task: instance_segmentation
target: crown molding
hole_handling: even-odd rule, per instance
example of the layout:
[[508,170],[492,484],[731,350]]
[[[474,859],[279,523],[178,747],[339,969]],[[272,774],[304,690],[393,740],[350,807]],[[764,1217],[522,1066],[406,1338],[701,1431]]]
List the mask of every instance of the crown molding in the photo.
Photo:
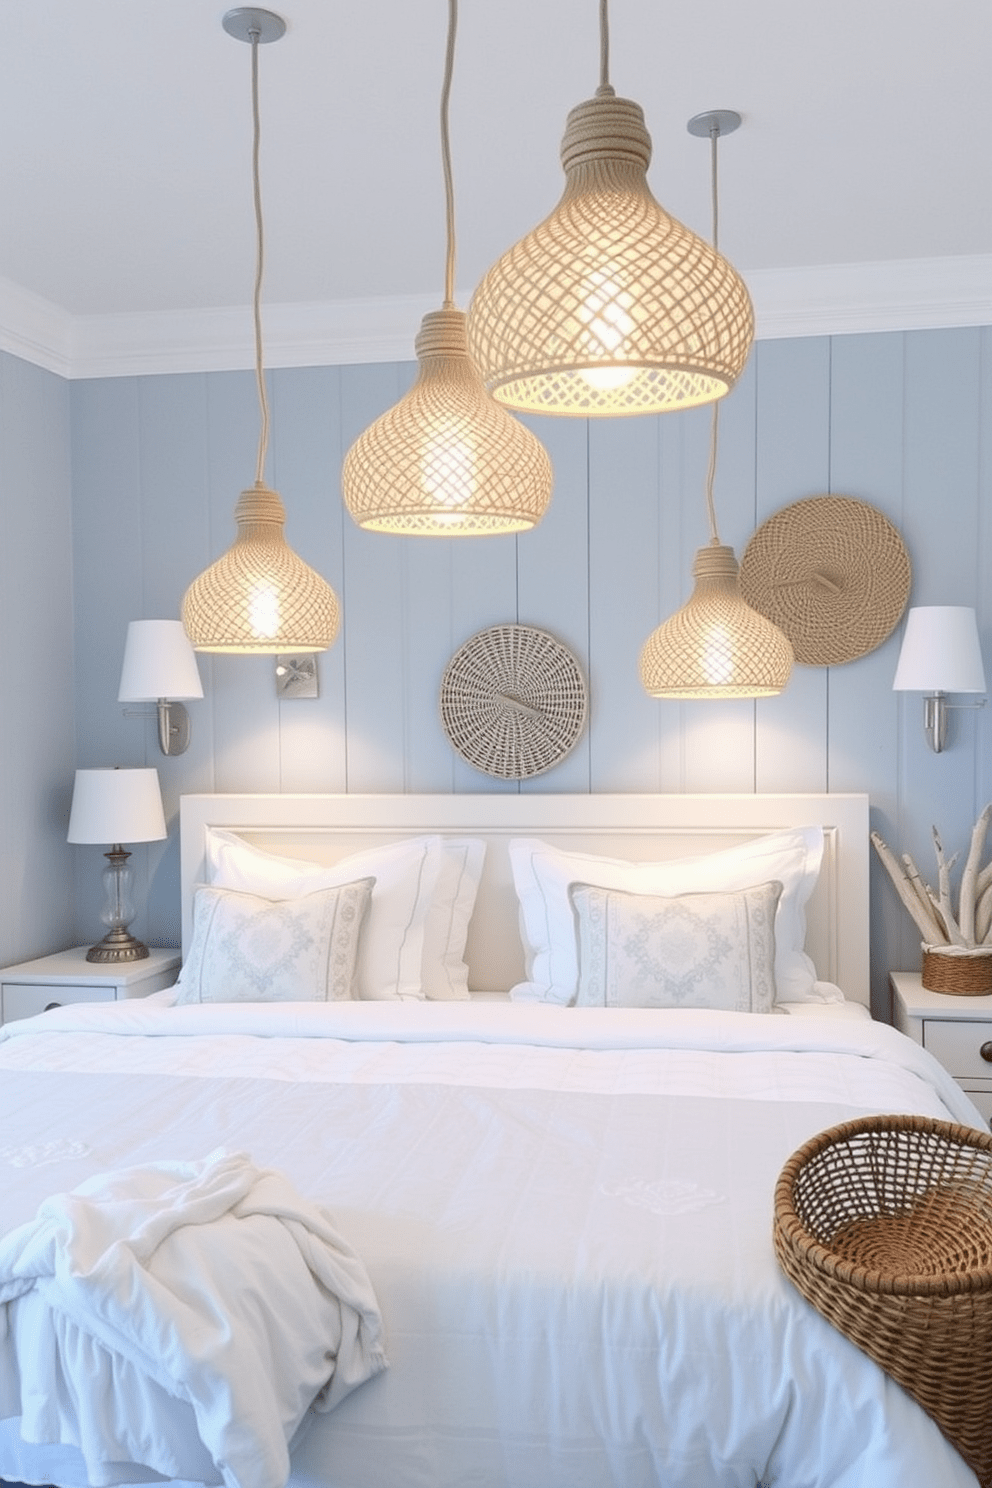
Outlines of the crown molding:
[[836,265],[745,273],[755,306],[757,337],[765,339],[992,325],[992,254],[947,258]]
[[70,315],[51,302],[21,287],[8,279],[0,278],[0,350],[66,378],[72,376],[73,321]]
[[[992,254],[939,259],[911,260],[745,272],[755,307],[758,339],[775,339],[992,324]],[[251,314],[244,305],[196,311],[76,316],[7,280],[0,279],[0,350],[72,379],[252,369],[255,364]],[[262,307],[267,368],[412,361],[414,341],[422,316],[438,307],[437,296],[411,296],[313,304],[276,304]]]

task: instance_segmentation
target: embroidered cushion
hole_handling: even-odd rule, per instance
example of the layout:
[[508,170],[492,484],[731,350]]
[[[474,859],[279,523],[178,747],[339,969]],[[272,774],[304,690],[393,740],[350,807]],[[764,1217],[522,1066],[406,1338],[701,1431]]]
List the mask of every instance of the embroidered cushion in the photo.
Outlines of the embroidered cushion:
[[179,979],[176,1003],[323,1001],[346,1000],[356,996],[355,977],[361,929],[370,901],[373,879],[365,879],[292,899],[274,900],[200,884],[194,891],[192,943]]
[[667,897],[626,893],[578,884],[572,886],[571,895],[578,921],[579,967],[577,1006],[664,1008],[688,1007],[764,1013],[772,1012],[775,1000],[775,913],[783,886],[778,881],[731,893],[701,893]]

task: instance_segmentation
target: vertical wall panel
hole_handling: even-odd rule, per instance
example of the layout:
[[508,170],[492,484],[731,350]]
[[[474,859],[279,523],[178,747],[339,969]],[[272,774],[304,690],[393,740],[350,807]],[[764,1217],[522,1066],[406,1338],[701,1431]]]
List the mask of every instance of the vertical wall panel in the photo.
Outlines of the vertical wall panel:
[[[836,337],[832,343],[830,483],[834,492],[867,502],[884,513],[901,533],[904,526],[903,370],[904,337],[897,335]],[[828,781],[831,791],[868,791],[872,804],[872,825],[888,842],[899,843],[900,815],[898,788],[898,697],[891,689],[903,626],[884,643],[863,658],[830,669],[828,680]],[[877,1012],[887,1011],[888,993],[884,968],[916,965],[910,948],[904,946],[898,920],[881,912],[882,905],[895,909],[895,891],[873,852],[871,867],[872,897],[873,1000]]]
[[588,423],[583,419],[546,417],[527,421],[552,459],[555,480],[550,508],[539,526],[516,538],[517,612],[507,617],[548,631],[572,650],[582,666],[589,691],[590,707],[586,730],[569,756],[546,774],[527,783],[525,789],[581,792],[590,790],[593,718],[598,716],[598,678],[590,674],[590,596]]
[[659,703],[646,695],[639,681],[638,657],[645,638],[659,622],[659,547],[665,540],[666,508],[677,509],[678,493],[659,491],[659,450],[660,422],[657,418],[595,419],[589,422],[589,533],[590,669],[594,706],[591,724],[592,786],[595,791],[658,789],[657,738]]
[[[717,436],[713,497],[716,534],[722,543],[732,547],[739,562],[754,525],[756,495],[755,360],[752,356],[736,388],[716,406]],[[749,700],[718,702],[703,700],[684,704],[684,765],[681,788],[688,791],[753,791],[754,784],[756,704]],[[691,511],[691,524],[697,548],[711,539],[705,500],[706,477],[715,411],[707,407],[685,420],[686,442],[692,451],[684,500]],[[686,553],[684,584],[686,597],[691,590],[690,555]]]
[[[347,748],[349,790],[404,791],[406,768],[404,755],[406,679],[405,654],[409,610],[408,589],[409,575],[408,540],[359,530],[349,519],[344,529],[344,560],[347,579],[347,613],[345,647],[348,723]],[[349,369],[341,383],[342,445],[346,450],[367,426],[401,397],[402,385],[396,366],[366,366]]]
[[0,685],[4,702],[4,725],[0,739],[0,964],[33,957],[74,942],[73,872],[77,855],[90,850],[69,848],[65,840],[75,758],[75,700],[73,688],[72,543],[69,454],[70,431],[68,387],[57,376],[0,353]]
[[[802,339],[759,343],[756,349],[757,400],[756,460],[757,480],[756,521],[758,525],[779,509],[805,497],[825,493],[829,488],[829,401],[830,345],[828,339]],[[757,708],[756,783],[758,791],[824,790],[827,784],[826,733],[826,679],[823,669],[796,665],[787,690],[778,697],[761,701]]]
[[346,748],[343,627],[347,619],[343,591],[343,510],[340,495],[341,434],[340,423],[340,368],[309,368],[278,370],[272,376],[272,476],[287,511],[287,539],[294,551],[330,584],[342,607],[342,629],[332,647],[317,655],[318,699],[288,699],[278,703],[279,785],[283,791],[343,791],[346,786]]

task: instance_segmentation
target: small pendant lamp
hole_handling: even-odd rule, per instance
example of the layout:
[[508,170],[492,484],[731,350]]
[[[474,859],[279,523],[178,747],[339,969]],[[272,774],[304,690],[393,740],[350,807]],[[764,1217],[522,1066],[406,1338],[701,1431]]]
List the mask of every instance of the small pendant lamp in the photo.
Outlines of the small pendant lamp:
[[253,186],[257,242],[257,259],[253,301],[256,376],[261,420],[255,485],[241,493],[234,512],[238,536],[225,554],[191,583],[182,601],[182,622],[195,650],[207,652],[269,654],[326,650],[333,643],[340,625],[340,608],[332,587],[291,550],[284,538],[285,509],[278,493],[263,483],[269,431],[269,411],[263,369],[260,303],[264,258],[264,243],[259,176],[258,44],[277,41],[286,32],[283,18],[264,10],[242,6],[223,16],[223,28],[238,40],[250,42],[252,50]]
[[[793,663],[792,646],[782,630],[746,603],[740,594],[737,562],[732,548],[721,543],[717,529],[713,491],[718,446],[719,404],[714,402],[711,412],[710,448],[706,492],[711,542],[697,551],[693,567],[695,586],[688,603],[647,638],[640,655],[640,677],[645,690],[654,697],[681,699],[756,698],[780,693],[788,682]],[[715,244],[718,230],[717,176],[717,139],[738,127],[741,117],[730,111],[714,111],[690,119],[689,132],[711,137],[713,238]]]
[[494,397],[513,408],[552,415],[607,416],[655,413],[687,408],[719,399],[733,387],[747,359],[754,333],[752,304],[747,288],[735,269],[712,247],[663,210],[651,194],[646,177],[652,146],[639,105],[616,96],[608,80],[608,0],[600,0],[601,82],[596,95],[570,112],[561,150],[567,185],[555,211],[497,261],[478,286],[468,312],[469,349]]
[[460,536],[496,535],[529,530],[541,519],[550,501],[553,479],[550,459],[538,439],[496,402],[488,392],[468,350],[465,313],[454,307],[455,244],[453,191],[448,128],[448,109],[457,19],[457,0],[449,0],[449,25],[441,110],[442,159],[446,193],[447,241],[444,308],[425,315],[415,345],[420,371],[412,389],[363,433],[350,448],[343,464],[342,487],[346,507],[358,525],[368,530],[413,535]]

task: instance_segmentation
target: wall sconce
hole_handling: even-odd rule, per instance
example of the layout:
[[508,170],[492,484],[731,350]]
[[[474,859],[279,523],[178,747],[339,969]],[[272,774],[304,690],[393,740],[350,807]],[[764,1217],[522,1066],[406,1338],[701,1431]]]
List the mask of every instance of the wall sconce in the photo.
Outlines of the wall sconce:
[[947,731],[947,710],[952,707],[983,707],[986,699],[970,704],[951,704],[947,699],[948,693],[978,693],[987,690],[974,608],[954,606],[925,606],[910,608],[892,689],[924,692],[924,728],[929,746],[935,752],[941,752],[945,747]]
[[188,712],[180,699],[203,698],[203,692],[194,651],[180,620],[139,620],[129,622],[118,696],[120,702],[153,701],[157,704],[160,747],[163,754],[173,756],[184,753],[190,741],[191,727]]

